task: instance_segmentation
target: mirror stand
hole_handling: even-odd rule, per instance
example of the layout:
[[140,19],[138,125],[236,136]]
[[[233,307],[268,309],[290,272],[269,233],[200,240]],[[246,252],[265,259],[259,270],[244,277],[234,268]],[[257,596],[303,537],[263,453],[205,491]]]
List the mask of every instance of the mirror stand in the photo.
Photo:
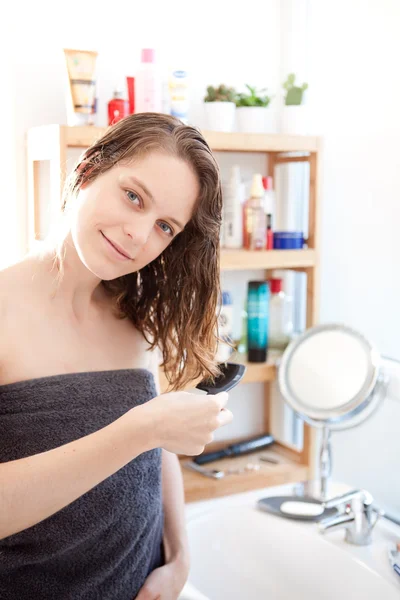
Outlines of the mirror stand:
[[322,436],[320,452],[320,459],[319,463],[320,475],[320,488],[321,500],[326,501],[328,498],[328,483],[331,476],[332,470],[332,462],[331,439],[331,430],[325,425],[322,430]]

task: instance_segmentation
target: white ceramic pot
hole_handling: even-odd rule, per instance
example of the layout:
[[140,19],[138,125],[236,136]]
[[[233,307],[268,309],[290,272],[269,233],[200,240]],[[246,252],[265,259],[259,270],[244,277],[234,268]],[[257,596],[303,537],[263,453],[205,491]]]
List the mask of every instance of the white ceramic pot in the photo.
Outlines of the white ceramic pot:
[[269,107],[238,107],[236,111],[237,131],[244,133],[273,133],[273,121],[272,112]]
[[283,105],[281,115],[281,134],[306,135],[309,133],[308,113],[307,105]]
[[229,102],[217,101],[215,102],[204,102],[204,106],[206,125],[206,129],[213,131],[231,132],[234,128],[236,106],[234,102]]

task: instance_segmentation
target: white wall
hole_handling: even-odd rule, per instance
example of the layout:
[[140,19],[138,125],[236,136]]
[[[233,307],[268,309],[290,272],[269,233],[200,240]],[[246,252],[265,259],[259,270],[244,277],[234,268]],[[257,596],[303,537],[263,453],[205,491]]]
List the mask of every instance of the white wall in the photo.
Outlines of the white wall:
[[[400,358],[400,281],[398,263],[400,244],[398,229],[400,218],[400,149],[399,142],[400,128],[398,59],[400,55],[400,3],[396,0],[367,1],[359,0],[329,2],[317,0],[310,0],[309,29],[310,108],[315,130],[324,132],[322,242],[321,321],[342,321],[360,330],[375,344],[381,353]],[[391,396],[369,422],[357,429],[333,435],[333,477],[369,489],[383,505],[400,509],[394,463],[400,454],[400,398]]]
[[325,146],[323,194],[321,319],[326,320],[343,320],[362,330],[384,354],[400,357],[399,333],[400,329],[400,279],[398,274],[400,203],[400,157],[399,140],[400,128],[398,59],[400,55],[400,3],[396,0],[366,2],[359,0],[330,2],[311,0],[310,23],[310,77],[314,90],[310,96],[315,130],[324,130]]

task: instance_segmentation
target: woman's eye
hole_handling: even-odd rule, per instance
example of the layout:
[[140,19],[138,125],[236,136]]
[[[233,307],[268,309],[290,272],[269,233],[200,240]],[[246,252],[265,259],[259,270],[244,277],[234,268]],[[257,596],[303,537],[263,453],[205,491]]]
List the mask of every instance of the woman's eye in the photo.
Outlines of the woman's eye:
[[[171,227],[166,223],[161,222],[160,225],[160,226],[164,232],[172,236],[174,235],[174,233]],[[163,229],[164,226],[167,229]]]
[[[134,192],[130,190],[126,190],[126,194],[130,202],[139,206],[141,206],[142,202],[140,196],[139,196]],[[161,221],[160,226],[163,232],[173,237],[174,233],[174,232],[172,228],[166,223]]]
[[132,191],[128,190],[127,189],[126,194],[128,198],[132,203],[136,203],[140,205],[141,203],[140,197],[135,193]]

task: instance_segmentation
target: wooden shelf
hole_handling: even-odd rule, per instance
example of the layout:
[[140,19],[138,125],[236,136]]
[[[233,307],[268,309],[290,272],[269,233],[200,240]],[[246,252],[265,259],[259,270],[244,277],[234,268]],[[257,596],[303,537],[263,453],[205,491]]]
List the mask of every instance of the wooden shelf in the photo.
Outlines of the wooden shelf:
[[81,126],[72,127],[66,126],[60,126],[65,130],[66,136],[66,143],[68,147],[72,147],[87,148],[92,144],[99,138],[107,131],[107,127]]
[[[279,354],[271,356],[271,357],[267,362],[259,363],[250,363],[247,361],[247,357],[236,353],[230,359],[231,362],[238,362],[246,365],[246,372],[240,384],[241,385],[245,383],[266,383],[274,381],[277,373],[276,360]],[[168,382],[165,376],[163,369],[160,368],[159,373],[160,385],[163,392],[168,388]],[[195,380],[189,385],[187,389],[193,388],[200,380]]]
[[234,152],[251,152],[255,153],[278,152],[316,152],[318,149],[318,138],[314,136],[270,134],[244,133],[238,133],[234,132],[230,133],[221,132],[203,131],[202,133],[213,151]]
[[314,267],[316,263],[316,253],[314,249],[292,250],[281,250],[251,251],[240,249],[237,250],[221,249],[221,269],[230,271],[260,269],[295,269]]
[[[227,458],[210,463],[203,466],[211,468],[225,470],[232,468],[243,468],[250,463],[261,465],[259,470],[250,470],[236,474],[226,474],[222,479],[212,479],[185,467],[184,463],[190,461],[193,457],[181,457],[180,461],[184,485],[186,503],[219,497],[266,487],[301,481],[308,479],[308,467],[287,457],[274,445],[274,450],[269,448],[234,458]],[[272,464],[258,460],[263,455],[279,459],[279,464]]]
[[[239,133],[234,132],[230,133],[207,131],[202,132],[213,151],[234,152],[251,152],[255,153],[278,152],[284,153],[289,152],[316,152],[318,149],[319,139],[315,136],[310,136],[294,135]],[[107,128],[88,126],[78,126],[74,127],[62,126],[48,126],[51,127],[57,127],[63,130],[65,134],[67,147],[79,147],[86,148],[105,133]]]

